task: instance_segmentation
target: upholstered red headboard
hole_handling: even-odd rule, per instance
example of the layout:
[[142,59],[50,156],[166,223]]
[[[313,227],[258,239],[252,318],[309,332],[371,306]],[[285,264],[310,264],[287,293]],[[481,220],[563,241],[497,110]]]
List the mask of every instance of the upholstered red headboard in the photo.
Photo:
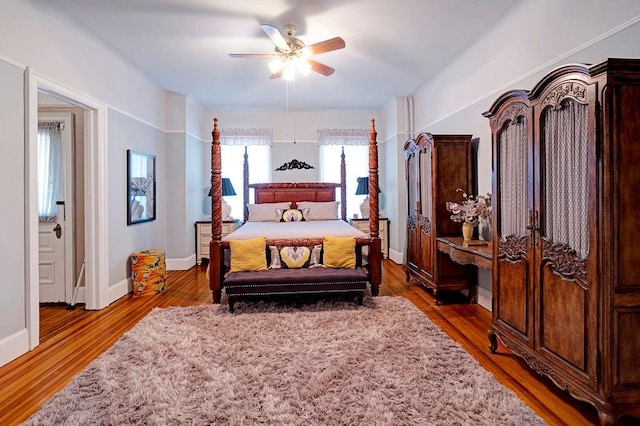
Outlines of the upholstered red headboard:
[[342,186],[337,183],[264,183],[262,184],[250,184],[249,187],[255,189],[255,203],[260,204],[258,203],[292,202],[292,207],[295,208],[298,201],[306,201],[323,202],[336,200],[336,189]]

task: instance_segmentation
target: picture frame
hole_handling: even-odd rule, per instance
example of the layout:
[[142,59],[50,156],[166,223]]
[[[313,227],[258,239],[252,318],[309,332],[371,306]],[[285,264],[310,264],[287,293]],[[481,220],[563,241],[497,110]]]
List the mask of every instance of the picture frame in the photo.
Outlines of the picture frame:
[[156,220],[156,182],[155,155],[146,154],[132,150],[127,150],[127,225],[129,225]]

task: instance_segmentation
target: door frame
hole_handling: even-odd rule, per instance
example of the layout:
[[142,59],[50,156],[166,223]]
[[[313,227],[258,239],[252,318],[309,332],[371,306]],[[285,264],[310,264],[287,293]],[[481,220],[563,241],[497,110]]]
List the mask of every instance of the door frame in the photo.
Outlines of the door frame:
[[38,271],[39,255],[38,250],[37,179],[37,133],[38,111],[38,92],[41,91],[85,110],[85,191],[85,308],[91,310],[102,309],[108,305],[108,213],[108,170],[107,105],[72,89],[26,67],[25,74],[25,209],[26,218],[25,241],[25,279],[25,307],[30,350],[39,345],[39,292]]

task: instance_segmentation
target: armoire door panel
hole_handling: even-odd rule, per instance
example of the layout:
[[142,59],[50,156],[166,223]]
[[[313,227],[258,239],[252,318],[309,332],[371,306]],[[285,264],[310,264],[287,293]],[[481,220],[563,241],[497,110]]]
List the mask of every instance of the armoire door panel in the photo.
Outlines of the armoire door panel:
[[528,302],[529,282],[529,263],[524,259],[514,262],[506,260],[501,262],[493,269],[493,273],[497,275],[496,297],[497,301],[495,314],[496,318],[510,326],[525,336],[528,336],[527,323],[529,300]]
[[[419,243],[419,229],[414,226],[408,228],[407,233],[407,247],[406,260],[408,264],[415,268],[419,265],[420,261],[419,254],[420,256]],[[409,221],[411,223],[411,217]],[[415,224],[415,218],[414,221]]]
[[542,315],[540,325],[541,347],[551,352],[576,368],[581,371],[587,371],[587,344],[586,337],[588,310],[588,296],[586,290],[578,285],[573,281],[567,281],[554,272],[547,264],[541,271],[540,287],[541,291],[540,311]]
[[617,182],[616,189],[618,215],[620,219],[618,222],[619,230],[615,238],[619,239],[618,269],[625,272],[618,277],[617,288],[640,288],[640,268],[636,267],[640,259],[640,250],[638,250],[638,229],[640,229],[640,216],[637,212],[638,191],[625,191],[624,188],[640,188],[640,150],[637,143],[640,132],[640,118],[638,114],[640,110],[640,82],[634,81],[626,84],[618,89],[609,89],[615,102],[623,101],[625,107],[614,110],[618,117],[616,121],[616,136],[621,140],[633,141],[636,143],[618,144],[618,151],[614,154],[618,163],[617,170],[628,170],[634,172],[620,173],[616,175]]
[[418,167],[419,183],[420,209],[416,212],[420,218],[420,226],[427,232],[431,232],[431,224],[433,220],[433,202],[434,198],[433,187],[433,176],[434,172],[433,167],[433,147],[431,143],[427,143],[422,145],[418,153]]
[[[446,201],[462,201],[462,194],[456,190],[461,189],[471,195],[472,188],[469,187],[470,180],[470,167],[460,167],[461,159],[469,159],[469,143],[448,143],[448,150],[441,150],[437,152],[438,156],[438,167],[435,174],[434,184],[436,189],[435,193],[440,202],[435,204],[437,222],[436,226],[440,231],[439,235],[461,235],[461,224],[450,220],[450,214],[446,208]],[[447,178],[438,178],[441,176]]]
[[[428,229],[422,228],[419,233],[420,243],[420,250],[419,254],[420,258],[420,263],[422,271],[430,276],[434,275],[434,259],[435,237]],[[429,226],[429,223],[423,223],[423,226]]]

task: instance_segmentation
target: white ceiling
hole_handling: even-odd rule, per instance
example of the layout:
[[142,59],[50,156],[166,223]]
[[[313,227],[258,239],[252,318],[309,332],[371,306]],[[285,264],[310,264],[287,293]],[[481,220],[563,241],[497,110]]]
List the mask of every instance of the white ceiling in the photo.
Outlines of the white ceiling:
[[[391,99],[411,94],[454,57],[462,52],[503,17],[517,0],[196,0],[31,0],[69,14],[167,90],[191,96],[206,107],[213,109],[236,110],[285,109],[294,107],[300,110],[315,109],[379,109]],[[335,68],[336,72],[328,77],[313,73],[288,84],[283,79],[269,80],[268,60],[229,58],[228,53],[272,53],[274,45],[260,27],[263,22],[280,28],[287,22],[298,26],[297,36],[308,45],[340,35],[347,43],[344,49],[317,55],[313,59]]]

